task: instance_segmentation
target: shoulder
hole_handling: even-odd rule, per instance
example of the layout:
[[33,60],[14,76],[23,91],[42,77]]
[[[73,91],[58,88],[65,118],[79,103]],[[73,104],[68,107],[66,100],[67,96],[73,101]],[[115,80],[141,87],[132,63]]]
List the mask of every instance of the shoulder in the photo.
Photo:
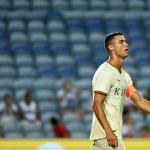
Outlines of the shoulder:
[[104,64],[103,62],[103,64],[99,66],[94,75],[94,77],[97,76],[101,75],[105,76],[103,75],[112,76],[113,75],[113,71],[111,67],[105,62]]
[[98,84],[102,82],[107,84],[108,83],[112,81],[112,79],[113,81],[115,76],[113,70],[107,63],[105,63],[100,66],[99,67],[95,73],[93,77],[92,84],[93,86]]
[[130,78],[130,76],[128,72],[123,69],[122,70],[125,76],[125,78]]
[[5,107],[4,103],[0,103],[0,111],[4,109]]
[[31,107],[36,108],[38,107],[36,106],[38,106],[36,101],[32,100],[30,104]]
[[124,70],[124,77],[126,82],[128,86],[132,84],[133,84],[132,78],[130,77],[129,73]]

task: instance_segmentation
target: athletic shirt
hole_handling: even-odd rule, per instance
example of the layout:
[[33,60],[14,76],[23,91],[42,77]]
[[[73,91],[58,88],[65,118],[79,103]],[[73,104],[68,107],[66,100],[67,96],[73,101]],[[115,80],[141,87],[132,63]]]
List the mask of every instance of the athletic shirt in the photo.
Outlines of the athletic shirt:
[[[118,139],[122,139],[122,119],[123,105],[123,101],[126,95],[130,96],[130,91],[129,93],[128,87],[131,87],[133,83],[129,75],[126,71],[121,68],[121,73],[114,67],[108,63],[106,62],[104,62],[97,70],[94,75],[92,83],[93,97],[94,100],[94,91],[96,91],[101,92],[106,94],[106,98],[103,104],[103,108],[108,122],[111,127],[111,128],[115,133],[118,138]],[[97,118],[94,112],[93,113],[93,119],[92,123],[90,139],[93,140],[104,138],[106,138],[106,135],[105,131],[97,119]]]
[[36,120],[36,116],[37,106],[35,102],[33,101],[32,100],[28,106],[23,100],[20,104],[20,106],[22,109],[24,113],[26,119],[32,120]]

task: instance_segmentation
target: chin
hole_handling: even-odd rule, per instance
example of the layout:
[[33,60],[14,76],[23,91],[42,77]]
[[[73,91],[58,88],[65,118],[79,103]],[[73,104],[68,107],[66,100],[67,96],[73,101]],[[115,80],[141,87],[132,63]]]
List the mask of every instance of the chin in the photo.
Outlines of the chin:
[[126,59],[128,56],[127,54],[126,56],[122,56],[122,59]]
[[124,57],[125,58],[129,57],[128,56],[128,55]]

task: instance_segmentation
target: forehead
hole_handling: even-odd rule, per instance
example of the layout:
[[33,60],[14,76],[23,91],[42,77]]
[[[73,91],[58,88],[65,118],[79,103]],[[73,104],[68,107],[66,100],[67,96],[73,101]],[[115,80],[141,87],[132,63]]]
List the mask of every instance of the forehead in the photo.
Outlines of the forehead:
[[6,100],[10,100],[12,98],[9,96],[4,99]]
[[124,40],[125,42],[126,38],[123,36],[125,35],[118,35],[113,38],[115,41],[120,41]]

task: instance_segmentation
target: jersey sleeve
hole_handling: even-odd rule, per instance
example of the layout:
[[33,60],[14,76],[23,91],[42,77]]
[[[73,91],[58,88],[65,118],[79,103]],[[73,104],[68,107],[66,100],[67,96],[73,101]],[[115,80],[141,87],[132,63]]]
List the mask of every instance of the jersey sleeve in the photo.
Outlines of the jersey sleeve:
[[126,85],[127,83],[126,96],[129,97],[130,97],[136,89],[133,84],[133,82],[129,74],[127,73],[125,74],[126,78]]
[[101,92],[102,93],[107,95],[107,94],[109,91],[112,81],[112,77],[111,73],[110,73],[106,71],[99,71],[101,72],[97,72],[94,76],[93,81],[93,91]]

